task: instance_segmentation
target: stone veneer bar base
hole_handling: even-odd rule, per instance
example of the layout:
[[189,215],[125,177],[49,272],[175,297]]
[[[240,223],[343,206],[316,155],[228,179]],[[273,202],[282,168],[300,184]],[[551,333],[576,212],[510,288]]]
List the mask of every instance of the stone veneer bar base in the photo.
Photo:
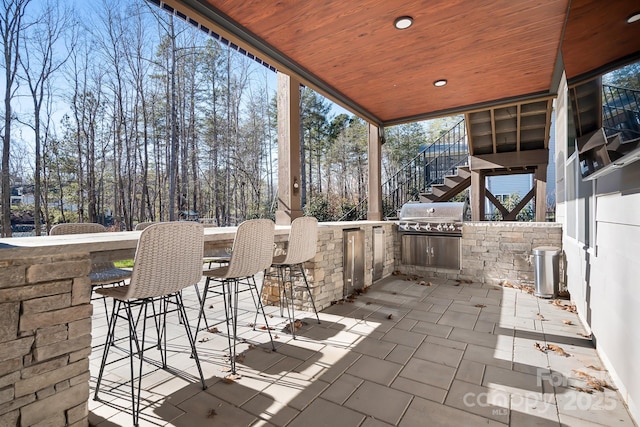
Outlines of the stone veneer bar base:
[[[364,287],[370,286],[373,282],[373,227],[382,227],[384,232],[383,269],[382,278],[391,275],[395,268],[394,249],[396,242],[396,224],[389,222],[343,222],[339,223],[320,223],[318,233],[317,253],[313,259],[304,264],[306,274],[318,312],[336,301],[343,299],[344,280],[343,275],[344,254],[343,247],[344,243],[343,230],[357,228],[364,230],[365,237],[364,260]],[[268,277],[264,283],[262,295],[264,304],[279,305],[279,294],[277,282],[274,277]],[[301,309],[307,311],[313,311],[307,291],[302,288],[305,284],[300,278],[295,280],[294,285],[297,289],[295,295],[295,309]],[[283,251],[286,247],[286,243],[279,243],[278,250]]]
[[88,277],[91,261],[88,254],[67,254],[32,257],[26,256],[18,257],[16,252],[11,259],[0,258],[0,267],[2,271],[0,278],[0,426],[88,426],[89,368],[89,357],[91,350],[91,317],[93,308],[90,301],[91,289]]

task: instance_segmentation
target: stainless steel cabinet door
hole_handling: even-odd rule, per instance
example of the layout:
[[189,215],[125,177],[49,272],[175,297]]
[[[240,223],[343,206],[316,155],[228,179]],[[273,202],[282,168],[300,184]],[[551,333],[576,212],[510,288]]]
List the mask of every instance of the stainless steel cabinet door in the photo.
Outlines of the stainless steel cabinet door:
[[345,230],[343,234],[344,244],[344,265],[343,263],[344,293],[345,296],[353,293],[355,289],[364,289],[364,230],[356,229],[358,230]]
[[384,244],[385,246],[384,237],[385,230],[381,227],[373,227],[373,281],[377,281],[383,277],[385,255]]
[[431,266],[453,269],[460,269],[460,238],[456,237],[440,236],[431,236],[429,245],[431,246],[430,253],[431,251],[430,262]]
[[409,265],[435,267],[439,267],[451,269],[460,269],[460,238],[452,236],[442,236],[416,235],[407,234],[402,236],[402,242],[401,252],[402,264]]
[[401,250],[402,264],[407,265],[426,266],[430,266],[430,259],[429,236],[425,235],[403,235],[401,244],[402,244]]

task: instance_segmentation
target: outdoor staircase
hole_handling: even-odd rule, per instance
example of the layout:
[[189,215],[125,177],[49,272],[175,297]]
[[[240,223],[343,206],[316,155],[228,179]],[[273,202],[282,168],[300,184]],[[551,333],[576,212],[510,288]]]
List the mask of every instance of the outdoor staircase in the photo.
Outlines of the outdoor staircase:
[[[412,159],[401,169],[382,184],[383,216],[389,218],[395,217],[402,205],[410,201],[422,201],[426,200],[441,201],[446,201],[470,185],[470,173],[468,167],[468,150],[465,121],[461,120],[446,132],[433,141],[429,142],[419,154]],[[368,199],[365,199],[341,217],[340,221],[366,219],[368,204]]]
[[443,177],[443,184],[435,184],[430,187],[431,191],[420,195],[420,202],[436,202],[447,201],[469,187],[471,183],[471,173],[468,166],[458,166],[455,175],[447,175]]

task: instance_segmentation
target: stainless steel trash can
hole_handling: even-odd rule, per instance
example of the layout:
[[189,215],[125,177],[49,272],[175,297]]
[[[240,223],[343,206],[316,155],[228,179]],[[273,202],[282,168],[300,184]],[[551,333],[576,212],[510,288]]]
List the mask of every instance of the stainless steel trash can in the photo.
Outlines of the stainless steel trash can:
[[559,287],[559,264],[560,248],[549,246],[538,247],[533,249],[534,263],[534,287],[535,285],[534,295],[543,298],[552,298],[558,295]]

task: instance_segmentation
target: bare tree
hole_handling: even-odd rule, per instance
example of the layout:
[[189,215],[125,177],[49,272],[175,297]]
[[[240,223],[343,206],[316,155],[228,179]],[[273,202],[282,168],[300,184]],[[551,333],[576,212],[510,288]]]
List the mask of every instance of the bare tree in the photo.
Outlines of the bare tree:
[[[62,67],[69,57],[69,53],[58,55],[60,44],[73,23],[69,10],[60,10],[57,3],[47,3],[40,13],[40,20],[30,27],[23,38],[23,50],[18,58],[24,72],[24,77],[28,84],[34,108],[32,128],[34,132],[35,142],[34,211],[34,222],[36,235],[41,235],[41,174],[42,170],[41,153],[42,133],[41,116],[46,93],[45,89],[53,75]],[[72,50],[76,42],[71,38],[65,38],[69,41],[68,46]]]
[[163,50],[168,50],[165,55],[167,79],[168,117],[168,149],[167,158],[168,162],[167,167],[169,174],[168,179],[169,183],[168,198],[168,216],[170,221],[175,220],[176,208],[177,179],[178,175],[179,156],[178,127],[179,127],[177,110],[178,104],[177,84],[176,80],[177,66],[177,33],[173,15],[164,16],[164,14],[153,12],[158,24],[165,33],[162,45]]
[[10,151],[11,127],[13,118],[12,101],[17,91],[16,79],[18,71],[20,52],[20,40],[22,31],[27,27],[23,20],[26,9],[31,0],[2,0],[3,7],[0,13],[0,37],[2,41],[5,73],[4,116],[4,130],[2,138],[3,143],[2,164],[2,236],[11,237],[11,231]]
[[139,182],[136,178],[136,185],[140,185],[139,205],[136,209],[138,213],[137,217],[139,221],[154,221],[155,213],[152,207],[148,182],[150,161],[148,148],[150,141],[149,134],[150,110],[147,100],[148,89],[144,86],[149,74],[151,63],[144,59],[150,56],[149,47],[149,41],[146,35],[146,23],[144,19],[144,12],[146,8],[140,3],[136,3],[130,15],[133,22],[131,30],[126,37],[127,41],[124,52],[135,90],[134,109],[133,113],[135,130],[133,134],[136,150],[136,158],[140,159],[141,175]]
[[107,84],[110,91],[111,121],[110,125],[112,146],[111,161],[113,166],[112,170],[114,221],[118,224],[121,218],[129,230],[132,226],[131,208],[132,204],[132,192],[131,187],[134,163],[136,157],[132,148],[132,138],[130,126],[130,114],[131,104],[130,100],[135,89],[130,88],[125,60],[126,42],[125,36],[130,32],[129,20],[125,18],[126,13],[114,6],[105,2],[103,6],[103,14],[102,29],[105,34],[99,39],[102,46],[101,52],[106,60],[105,64],[110,71],[107,77]]

